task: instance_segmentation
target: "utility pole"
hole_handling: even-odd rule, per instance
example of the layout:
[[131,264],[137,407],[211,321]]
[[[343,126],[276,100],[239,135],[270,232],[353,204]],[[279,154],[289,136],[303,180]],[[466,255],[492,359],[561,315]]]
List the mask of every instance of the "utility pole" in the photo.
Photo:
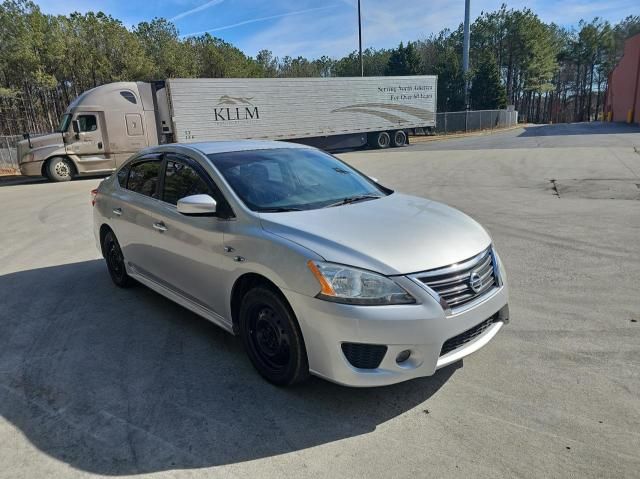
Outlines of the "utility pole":
[[464,84],[465,109],[469,110],[469,84],[467,78],[469,67],[469,59],[470,37],[470,0],[465,0],[465,10],[463,46],[463,73],[465,77]]
[[359,55],[361,74],[362,78],[364,75],[363,59],[362,48],[362,34],[361,11],[361,2],[362,1],[358,0],[358,21],[359,43]]

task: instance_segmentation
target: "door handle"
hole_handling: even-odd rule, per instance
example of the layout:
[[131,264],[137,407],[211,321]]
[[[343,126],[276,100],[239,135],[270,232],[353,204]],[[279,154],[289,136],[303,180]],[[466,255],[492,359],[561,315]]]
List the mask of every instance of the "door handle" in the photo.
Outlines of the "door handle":
[[162,222],[158,222],[153,224],[153,228],[157,230],[162,232],[167,231],[167,229],[166,225]]
[[114,215],[121,216],[122,214],[122,209],[120,208],[114,208],[112,211]]
[[97,147],[98,145],[98,149],[102,149],[103,148],[103,144],[102,142],[98,142]]

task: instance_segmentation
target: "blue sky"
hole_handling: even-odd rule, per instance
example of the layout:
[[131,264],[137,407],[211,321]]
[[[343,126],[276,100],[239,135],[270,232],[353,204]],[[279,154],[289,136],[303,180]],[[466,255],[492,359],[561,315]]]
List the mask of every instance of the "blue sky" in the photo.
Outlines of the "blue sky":
[[[75,11],[101,10],[121,20],[128,26],[157,17],[171,18],[183,36],[207,31],[237,46],[251,56],[263,48],[271,50],[277,55],[304,56],[314,58],[325,54],[338,57],[357,49],[357,0],[239,0],[95,0],[91,3],[84,0],[35,0],[45,13],[66,14]],[[464,0],[432,0],[423,2],[402,0],[361,0],[363,15],[363,47],[392,47],[403,41],[423,38],[444,28],[456,28],[463,18]],[[575,25],[582,18],[589,20],[596,16],[615,22],[631,14],[640,14],[639,0],[531,0],[527,1],[483,0],[472,0],[471,17],[475,18],[483,11],[495,10],[504,2],[511,8],[529,7],[545,21],[567,26]]]

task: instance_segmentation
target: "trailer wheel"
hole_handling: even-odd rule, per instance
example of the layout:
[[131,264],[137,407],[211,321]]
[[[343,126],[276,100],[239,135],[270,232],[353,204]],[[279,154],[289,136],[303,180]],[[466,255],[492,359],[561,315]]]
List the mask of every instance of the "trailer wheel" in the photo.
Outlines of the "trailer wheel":
[[383,131],[369,134],[369,146],[373,148],[382,149],[388,148],[391,143],[391,137],[387,132]]
[[406,133],[402,130],[398,130],[393,133],[392,143],[394,147],[399,147],[404,146],[407,142],[407,137]]

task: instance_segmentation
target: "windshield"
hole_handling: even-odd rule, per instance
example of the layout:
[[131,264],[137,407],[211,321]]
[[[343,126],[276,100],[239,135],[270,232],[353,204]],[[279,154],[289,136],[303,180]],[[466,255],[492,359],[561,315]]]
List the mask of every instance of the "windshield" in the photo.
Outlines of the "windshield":
[[335,206],[349,202],[370,199],[388,195],[391,191],[381,186],[331,155],[318,150],[302,148],[284,148],[211,154],[207,155],[243,202],[252,210],[265,212],[315,209],[324,207]]
[[63,114],[60,120],[59,126],[58,127],[55,131],[59,133],[63,133],[66,132],[69,126],[71,119],[71,114]]

